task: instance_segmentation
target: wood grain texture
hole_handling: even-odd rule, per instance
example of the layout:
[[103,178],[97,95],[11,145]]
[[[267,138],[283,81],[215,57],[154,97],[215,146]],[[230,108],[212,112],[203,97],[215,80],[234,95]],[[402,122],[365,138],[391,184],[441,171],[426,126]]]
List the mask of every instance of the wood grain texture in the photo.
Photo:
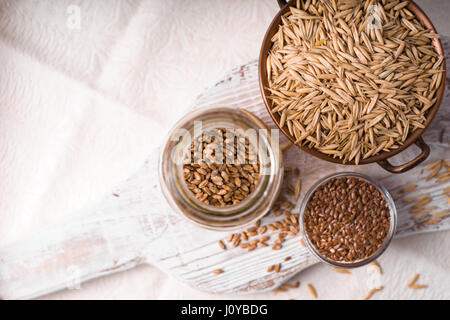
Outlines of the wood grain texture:
[[[200,228],[185,220],[168,207],[159,188],[157,170],[159,150],[152,150],[144,166],[97,203],[78,212],[69,218],[16,243],[0,250],[0,299],[30,298],[75,285],[80,282],[107,274],[128,269],[142,263],[150,263],[183,282],[198,289],[213,292],[240,294],[273,289],[300,271],[317,262],[307,250],[300,245],[299,237],[290,237],[283,245],[282,250],[275,251],[268,247],[249,252],[239,248],[221,250],[216,242],[226,237],[228,233],[206,230]],[[447,89],[440,111],[423,137],[431,148],[431,156],[425,163],[411,171],[400,175],[389,174],[376,164],[355,167],[332,164],[312,157],[293,146],[285,152],[285,166],[299,167],[303,181],[300,201],[313,183],[325,175],[340,171],[354,171],[367,174],[378,180],[388,188],[396,201],[399,217],[396,238],[419,233],[450,229],[450,219],[448,213],[439,224],[423,225],[412,219],[409,210],[412,204],[402,200],[401,187],[415,183],[419,187],[407,197],[414,197],[428,192],[434,201],[427,205],[439,207],[436,211],[450,208],[442,190],[450,186],[449,182],[439,184],[432,180],[426,182],[426,166],[437,159],[450,159],[449,125],[450,95]],[[220,106],[232,106],[252,111],[275,129],[260,97],[256,60],[235,69],[199,96],[193,107]],[[397,164],[412,158],[418,151],[411,148],[391,160]],[[282,262],[280,273],[267,273],[267,266]],[[272,213],[263,219],[262,225],[278,219]],[[449,38],[444,38],[443,43],[447,53],[449,48]],[[215,275],[212,271],[218,268],[223,269],[223,273]],[[288,262],[282,261],[288,256],[292,257]],[[287,176],[285,184],[290,182]],[[301,206],[297,203],[296,210]]]

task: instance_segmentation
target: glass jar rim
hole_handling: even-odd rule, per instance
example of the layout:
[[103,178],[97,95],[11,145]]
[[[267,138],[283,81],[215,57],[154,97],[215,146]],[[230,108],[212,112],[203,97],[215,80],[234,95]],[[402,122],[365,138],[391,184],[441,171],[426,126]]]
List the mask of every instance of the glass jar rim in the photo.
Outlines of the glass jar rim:
[[[397,212],[394,200],[387,189],[372,178],[363,174],[355,172],[341,172],[328,175],[319,180],[309,189],[304,198],[301,205],[300,210],[299,220],[301,236],[310,252],[321,261],[333,266],[343,268],[356,268],[367,264],[377,259],[388,247],[395,233],[397,222]],[[377,188],[386,200],[388,204],[390,216],[390,224],[389,231],[386,236],[381,247],[376,250],[374,254],[366,258],[348,262],[336,261],[326,257],[320,254],[310,240],[306,232],[304,224],[304,215],[306,207],[310,198],[318,188],[330,180],[336,178],[342,178],[344,177],[353,177],[364,180]]]
[[[240,109],[232,107],[213,106],[215,107],[203,107],[189,112],[182,117],[170,130],[160,152],[159,177],[161,188],[166,199],[172,208],[190,221],[202,227],[215,230],[234,230],[250,224],[260,219],[265,216],[273,205],[281,189],[283,177],[281,173],[283,172],[283,158],[279,149],[272,145],[272,133],[267,125],[260,119],[252,113],[244,109]],[[174,137],[175,130],[180,129],[192,129],[193,122],[196,120],[214,120],[214,116],[218,118],[223,117],[228,121],[233,120],[238,126],[240,122],[249,128],[262,129],[267,130],[268,136],[266,137],[268,145],[268,150],[271,156],[268,178],[264,185],[258,182],[258,185],[249,197],[254,196],[254,200],[248,208],[244,207],[242,211],[229,216],[208,214],[198,210],[197,207],[186,201],[186,194],[180,193],[178,185],[185,181],[174,181],[173,172],[173,164],[169,157],[173,153],[173,148],[176,143]],[[235,206],[229,206],[226,209],[210,206],[206,209],[211,209],[217,211],[221,209],[225,211],[237,208],[239,203]],[[259,187],[260,189],[259,193],[256,192]]]

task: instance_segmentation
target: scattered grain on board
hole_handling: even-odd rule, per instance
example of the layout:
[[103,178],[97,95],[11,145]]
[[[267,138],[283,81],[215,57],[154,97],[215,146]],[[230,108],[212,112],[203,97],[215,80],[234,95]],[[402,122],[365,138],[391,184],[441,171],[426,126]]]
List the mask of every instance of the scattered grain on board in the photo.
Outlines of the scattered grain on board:
[[300,284],[300,281],[296,281],[296,282],[292,284],[290,283],[285,283],[281,285],[277,288],[272,291],[276,292],[285,292],[291,289],[294,289],[299,288]]
[[262,226],[258,228],[258,234],[261,235],[263,234],[267,231],[267,227],[266,226]]
[[424,225],[429,225],[438,223],[442,221],[442,219],[440,218],[431,218],[433,219],[429,219],[421,223]]
[[410,286],[416,282],[419,277],[419,274],[415,274],[408,282],[408,286]]
[[430,212],[422,212],[417,214],[411,217],[413,218],[411,219],[418,220],[428,217],[429,213]]
[[294,198],[297,203],[298,200],[300,195],[301,189],[301,178],[299,177],[296,182],[294,193]]
[[427,210],[426,207],[418,206],[420,207],[413,207],[409,209],[409,213],[417,213],[422,211]]
[[274,266],[274,270],[276,273],[280,272],[281,268],[281,264],[279,263]]
[[280,244],[276,244],[272,246],[272,250],[280,250],[281,249],[281,245]]
[[428,285],[418,284],[414,284],[412,285],[408,288],[415,289],[423,289],[428,288]]
[[219,247],[223,250],[226,250],[226,246],[222,240],[219,240],[218,243]]
[[300,237],[300,242],[303,247],[306,247],[306,245],[303,239],[301,238]]
[[381,287],[373,288],[372,288],[366,296],[361,299],[363,300],[368,300],[372,297],[374,293],[383,289],[383,286],[379,286]]
[[423,195],[417,196],[414,200],[414,201],[419,202],[422,200],[429,198],[430,198],[430,194],[428,193],[424,194],[421,194]]
[[431,197],[428,197],[426,198],[422,200],[421,200],[412,206],[411,209],[415,209],[420,208],[426,205],[432,201]]
[[416,189],[417,187],[417,185],[415,184],[411,185],[410,185],[403,187],[400,191],[400,193],[408,193]]
[[312,284],[308,283],[307,286],[308,290],[313,298],[317,299],[318,296],[316,291],[314,287],[313,288]]
[[436,166],[426,178],[426,181],[428,181],[435,177],[436,177],[439,172],[441,168],[441,166]]
[[446,215],[450,213],[450,209],[446,209],[448,210],[444,210],[437,212],[433,213],[432,216],[435,217],[441,217]]
[[351,274],[351,271],[347,269],[339,268],[332,268],[332,270],[338,273],[345,274]]
[[413,289],[423,289],[428,287],[428,285],[420,284],[416,284],[417,279],[418,281],[419,275],[420,274],[415,274],[408,282],[408,288]]
[[376,261],[373,261],[369,264],[374,267],[374,268],[377,272],[377,273],[381,275],[382,274],[382,270],[380,266]]

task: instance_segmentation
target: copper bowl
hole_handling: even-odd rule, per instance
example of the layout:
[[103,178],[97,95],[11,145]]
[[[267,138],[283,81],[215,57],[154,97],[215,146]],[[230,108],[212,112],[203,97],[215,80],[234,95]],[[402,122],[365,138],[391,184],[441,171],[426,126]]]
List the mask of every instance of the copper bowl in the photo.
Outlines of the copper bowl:
[[[444,70],[441,84],[436,93],[437,100],[433,107],[429,108],[427,119],[425,123],[425,128],[416,129],[413,133],[408,136],[404,143],[398,149],[388,152],[384,152],[360,161],[361,164],[377,163],[386,170],[393,173],[402,173],[412,169],[424,161],[429,155],[430,149],[421,136],[434,118],[442,101],[445,87],[446,75]],[[274,122],[283,133],[295,144],[296,138],[289,133],[286,125],[282,128],[280,125],[280,115],[271,113],[271,103],[267,97],[270,93],[267,89],[268,85],[266,63],[267,58],[271,45],[271,39],[278,30],[281,20],[281,16],[287,12],[290,6],[295,6],[295,0],[287,2],[283,0],[278,0],[281,9],[271,23],[265,35],[259,57],[259,80],[260,88],[265,105]],[[402,165],[396,166],[389,163],[388,159],[403,151],[414,143],[421,149],[421,153],[414,159]],[[415,3],[411,1],[407,8],[416,15],[417,19],[423,22],[426,27],[433,32],[437,33],[435,28],[430,20],[422,10]],[[335,163],[343,164],[342,160],[322,153],[316,150],[296,144],[302,150],[318,158]],[[433,39],[432,43],[439,56],[444,56],[443,48],[440,39]],[[355,161],[349,161],[344,164],[354,165]],[[445,58],[443,64],[446,71]]]

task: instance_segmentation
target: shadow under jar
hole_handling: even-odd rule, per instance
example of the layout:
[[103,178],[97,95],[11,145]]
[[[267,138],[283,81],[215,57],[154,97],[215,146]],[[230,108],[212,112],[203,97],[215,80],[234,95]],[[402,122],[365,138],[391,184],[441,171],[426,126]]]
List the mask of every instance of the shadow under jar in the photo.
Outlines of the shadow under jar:
[[304,199],[300,211],[300,228],[302,236],[309,250],[318,258],[325,263],[342,268],[353,268],[365,265],[378,258],[388,246],[396,230],[397,214],[394,202],[388,191],[371,178],[357,173],[343,172],[328,176],[320,180],[309,190]]
[[[232,230],[254,222],[267,214],[274,203],[281,189],[283,174],[283,160],[278,144],[278,135],[273,136],[269,128],[257,117],[246,110],[227,107],[207,107],[188,112],[172,129],[160,153],[159,177],[162,190],[165,197],[172,208],[190,221],[208,229],[221,230]],[[233,203],[229,201],[226,205],[221,205],[214,201],[208,204],[206,199],[197,197],[190,184],[186,168],[200,168],[195,158],[192,164],[186,163],[186,153],[191,162],[191,152],[192,142],[201,136],[218,129],[233,132],[241,132],[251,137],[252,144],[255,148],[258,159],[258,181],[252,187],[251,192],[238,202]],[[237,166],[227,163],[228,159],[224,159],[217,167],[242,168],[239,162]],[[204,174],[197,179],[202,180],[206,177],[211,182],[214,178],[210,175],[211,171],[205,172],[199,171]],[[206,148],[201,154],[202,158],[201,163],[207,159]],[[209,162],[215,169],[216,165],[213,161]],[[237,185],[232,185],[233,190],[238,189]],[[221,180],[218,187],[221,191]],[[218,174],[217,179],[222,180]]]

